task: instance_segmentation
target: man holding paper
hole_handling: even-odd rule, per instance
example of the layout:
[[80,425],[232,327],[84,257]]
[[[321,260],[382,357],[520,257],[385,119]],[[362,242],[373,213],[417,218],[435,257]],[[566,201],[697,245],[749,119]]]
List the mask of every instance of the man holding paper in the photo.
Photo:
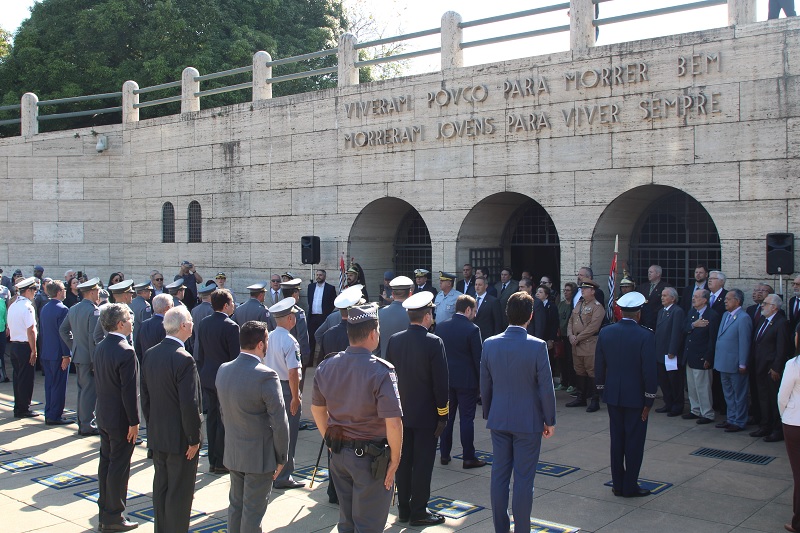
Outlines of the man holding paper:
[[676,290],[670,286],[661,290],[662,309],[658,311],[655,333],[656,350],[658,361],[658,375],[664,401],[664,406],[655,410],[659,413],[665,413],[671,417],[679,416],[683,413],[684,403],[684,391],[683,350],[685,313],[681,307],[676,304],[678,295]]

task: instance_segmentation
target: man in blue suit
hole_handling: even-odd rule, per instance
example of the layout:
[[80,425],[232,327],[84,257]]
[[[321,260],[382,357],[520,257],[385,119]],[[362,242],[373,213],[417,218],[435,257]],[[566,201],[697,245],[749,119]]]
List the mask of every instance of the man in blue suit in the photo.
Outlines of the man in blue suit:
[[71,357],[69,348],[59,335],[59,329],[68,313],[68,308],[62,303],[66,295],[65,285],[59,279],[46,284],[45,291],[50,299],[41,310],[39,323],[42,342],[41,355],[40,359],[45,375],[45,424],[50,425],[65,425],[73,422],[62,418],[64,408],[68,373]]
[[470,295],[458,296],[453,317],[437,325],[436,333],[444,343],[449,373],[449,420],[440,441],[441,464],[449,464],[456,410],[459,412],[460,438],[463,451],[463,468],[467,469],[485,466],[486,462],[476,458],[474,443],[474,419],[479,392],[480,364],[482,345],[480,328],[471,322],[475,315],[476,300]]
[[752,335],[752,321],[742,308],[744,295],[740,289],[731,289],[725,296],[725,312],[722,316],[715,350],[714,369],[720,372],[722,388],[727,408],[727,420],[714,425],[728,432],[736,432],[745,430],[748,414],[747,396],[749,383],[747,365]]
[[485,341],[482,350],[480,386],[484,417],[491,432],[494,457],[491,476],[491,499],[495,532],[507,533],[511,528],[508,514],[509,486],[512,470],[514,474],[514,494],[512,505],[516,531],[529,531],[534,479],[540,451],[542,436],[549,439],[555,432],[555,397],[550,366],[545,342],[528,335],[526,329],[532,317],[533,300],[530,295],[521,292],[510,295],[505,309],[509,326],[506,331]]
[[629,292],[617,300],[622,313],[622,320],[600,331],[595,354],[595,377],[597,390],[601,392],[609,414],[612,482],[612,490],[615,496],[632,497],[647,496],[651,492],[638,486],[638,477],[643,457],[648,415],[655,399],[658,383],[658,376],[655,337],[652,331],[638,324],[641,319],[641,311],[646,302],[644,296],[638,292]]
[[144,355],[149,349],[158,344],[165,338],[166,334],[163,324],[164,315],[173,307],[173,299],[171,295],[167,294],[158,294],[152,301],[153,316],[145,320],[141,323],[140,330],[134,337],[134,347],[138,360],[141,362]]

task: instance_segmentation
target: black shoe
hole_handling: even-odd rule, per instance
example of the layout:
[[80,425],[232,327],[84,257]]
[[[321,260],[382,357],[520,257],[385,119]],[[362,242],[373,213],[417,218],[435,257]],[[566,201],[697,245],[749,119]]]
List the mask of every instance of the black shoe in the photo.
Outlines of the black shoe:
[[697,419],[702,418],[693,413],[689,412],[691,413],[688,413],[681,415],[681,418],[685,420]]
[[110,524],[101,524],[101,531],[108,532],[120,532],[129,531],[138,528],[139,524],[140,523],[128,521],[127,519],[123,519],[122,523]]
[[424,526],[437,525],[443,523],[446,519],[442,516],[437,514],[431,513],[427,513],[427,516],[423,517],[424,518],[410,520],[409,525],[413,527],[420,526]]
[[729,427],[729,423],[726,421],[725,421],[715,424],[715,428],[723,429],[727,429]]
[[701,425],[713,423],[713,419],[706,418],[704,417],[700,417],[695,423]]
[[599,404],[599,400],[597,398],[593,398],[595,399],[592,399],[588,407],[587,406],[586,412],[592,413],[598,411],[600,408]]
[[487,464],[486,461],[478,459],[472,459],[470,460],[464,460],[462,467],[464,469],[470,469],[483,467]]
[[303,423],[302,423],[298,426],[298,430],[305,430],[309,429],[309,424],[305,422]]
[[667,414],[668,417],[675,417],[682,416],[682,412],[680,411],[672,411]]
[[218,466],[214,468],[214,473],[220,475],[224,475],[229,474],[229,469],[223,466]]
[[15,413],[14,416],[16,418],[32,418],[40,416],[39,414],[29,410],[24,412],[19,413]]
[[632,497],[641,497],[648,496],[652,493],[649,489],[645,489],[639,488],[636,492],[627,495],[623,495],[623,497],[631,498]]
[[763,441],[768,442],[777,442],[784,441],[784,437],[783,434],[779,433],[772,433],[764,438]]
[[0,381],[0,382],[5,383],[7,383],[11,381],[8,377],[6,377],[1,380]]
[[724,431],[727,433],[731,433],[744,431],[745,429],[746,428],[742,427],[731,424]]
[[339,501],[338,498],[330,497],[329,498],[329,503],[332,504],[339,505]]
[[46,425],[54,426],[67,425],[75,423],[71,420],[60,418],[61,419],[54,420],[50,420],[46,419],[45,422]]
[[659,408],[655,409],[655,412],[658,413],[667,413],[671,411],[671,407],[665,405]]
[[276,489],[288,490],[293,489],[305,487],[305,483],[301,482],[293,481],[287,481],[280,485],[275,486]]
[[78,433],[79,436],[100,436],[100,432],[97,428],[93,428],[88,431],[84,432],[79,430]]
[[771,431],[767,429],[760,429],[749,433],[749,436],[757,438],[764,437],[770,435]]
[[582,397],[579,397],[574,400],[566,404],[566,407],[585,407],[587,404],[586,400],[581,398]]
[[612,492],[614,496],[622,497],[622,492],[617,490],[612,487]]
[[450,463],[451,459],[450,457],[446,457],[442,456],[440,459],[440,463],[443,465],[447,465]]

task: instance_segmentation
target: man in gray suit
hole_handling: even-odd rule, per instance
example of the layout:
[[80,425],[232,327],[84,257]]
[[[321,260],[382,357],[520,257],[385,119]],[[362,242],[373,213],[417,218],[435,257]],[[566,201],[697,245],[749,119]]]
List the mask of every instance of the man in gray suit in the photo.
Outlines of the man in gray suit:
[[77,286],[82,294],[83,298],[79,303],[71,307],[65,319],[59,329],[59,334],[72,353],[77,375],[77,410],[78,436],[99,435],[98,429],[92,425],[97,398],[94,379],[94,360],[95,344],[93,335],[100,313],[98,306],[99,300],[100,278],[93,278]]
[[731,289],[725,296],[725,312],[722,317],[715,350],[714,369],[720,373],[723,392],[727,408],[727,420],[717,424],[715,427],[731,432],[744,431],[748,416],[748,405],[747,398],[749,381],[747,368],[752,336],[752,321],[742,308],[744,295],[740,289]]
[[134,342],[138,330],[142,322],[148,319],[152,316],[152,308],[150,302],[152,295],[153,288],[149,281],[134,285],[133,288],[137,295],[131,302],[129,306],[133,312],[134,318],[134,325],[133,334]]
[[407,330],[410,323],[407,311],[402,304],[411,294],[411,290],[415,283],[409,278],[405,276],[400,276],[390,280],[390,286],[392,290],[392,304],[380,309],[378,313],[381,332],[379,351],[375,354],[381,357],[386,357],[386,350],[389,340],[393,334]]
[[263,364],[268,342],[267,325],[262,322],[251,321],[244,324],[240,332],[240,343],[242,351],[237,358],[220,366],[215,382],[225,429],[224,465],[230,470],[230,489],[227,527],[230,533],[261,533],[261,521],[266,511],[273,482],[288,459],[289,445],[289,428],[281,387],[277,373]]
[[247,287],[250,297],[248,301],[237,307],[231,318],[241,327],[247,322],[252,320],[262,322],[268,322],[268,316],[267,310],[264,305],[266,294],[266,282],[260,282]]
[[279,302],[283,297],[281,290],[281,276],[277,274],[272,274],[270,277],[270,286],[267,299],[265,304],[267,308]]

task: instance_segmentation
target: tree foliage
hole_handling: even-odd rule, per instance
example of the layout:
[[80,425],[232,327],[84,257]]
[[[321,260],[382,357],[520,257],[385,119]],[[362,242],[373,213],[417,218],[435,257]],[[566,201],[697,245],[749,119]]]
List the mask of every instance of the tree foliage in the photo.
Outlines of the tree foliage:
[[[33,6],[30,18],[24,21],[17,32],[10,52],[0,64],[0,105],[18,103],[25,92],[35,92],[40,100],[120,91],[125,80],[135,80],[141,88],[181,79],[182,69],[191,65],[204,74],[249,65],[256,50],[265,50],[277,59],[336,47],[339,34],[345,30],[346,23],[340,0],[43,0]],[[272,93],[277,96],[336,86],[334,74],[276,84]],[[336,55],[273,68],[273,76],[336,65]],[[205,97],[202,103],[204,108],[247,101],[251,98],[250,90]],[[120,105],[107,100],[39,110],[46,113]],[[201,83],[201,90],[250,81],[250,73]],[[68,127],[119,121],[119,115],[102,115],[91,119],[73,119]],[[177,112],[177,104],[143,109],[143,117]],[[176,88],[141,96],[143,101],[176,95]]]
[[11,47],[11,34],[6,30],[0,27],[0,62],[7,56],[10,51]]

